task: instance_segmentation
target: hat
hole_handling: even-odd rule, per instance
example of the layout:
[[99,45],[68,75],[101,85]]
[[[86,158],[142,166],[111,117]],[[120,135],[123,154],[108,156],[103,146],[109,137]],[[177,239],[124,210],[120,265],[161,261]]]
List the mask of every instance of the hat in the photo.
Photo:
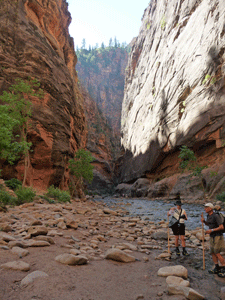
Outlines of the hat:
[[213,209],[214,207],[212,203],[207,203],[203,206],[208,207],[209,207]]
[[176,205],[177,205],[181,206],[182,204],[181,200],[177,200],[175,204]]

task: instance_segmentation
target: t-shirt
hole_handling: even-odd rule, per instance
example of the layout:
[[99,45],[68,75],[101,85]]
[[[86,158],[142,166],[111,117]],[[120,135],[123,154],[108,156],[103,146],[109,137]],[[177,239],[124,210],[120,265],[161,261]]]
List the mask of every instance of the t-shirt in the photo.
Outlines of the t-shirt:
[[[185,210],[184,209],[178,210],[177,207],[174,211],[174,212],[173,216],[178,220],[181,215],[185,214]],[[185,219],[181,218],[180,217],[179,223],[184,224]]]
[[[222,224],[222,221],[219,215],[215,213],[214,213],[210,215],[207,215],[206,225],[209,226],[209,229],[214,229],[220,227],[218,226]],[[212,237],[219,236],[223,235],[223,232],[221,231],[215,231],[214,233],[214,231],[209,235]]]

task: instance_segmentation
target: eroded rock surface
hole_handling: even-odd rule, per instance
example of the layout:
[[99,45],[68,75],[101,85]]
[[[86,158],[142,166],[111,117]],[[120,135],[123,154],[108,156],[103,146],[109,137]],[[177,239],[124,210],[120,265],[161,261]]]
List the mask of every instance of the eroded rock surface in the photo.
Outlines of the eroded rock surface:
[[123,100],[121,125],[122,129],[122,144],[125,150],[125,154],[120,173],[121,181],[128,182],[147,174],[151,177],[151,173],[162,173],[166,175],[178,168],[178,161],[179,147],[184,144],[192,148],[200,158],[199,163],[210,165],[217,162],[218,166],[223,161],[224,153],[223,142],[225,138],[225,50],[224,43],[225,29],[224,20],[225,4],[223,0],[204,1],[174,1],[152,0],[144,13],[139,35],[133,45],[128,64],[128,70],[126,76],[124,102]]
[[[71,19],[67,2],[63,0],[58,1],[52,0],[48,1],[42,0],[33,1],[29,0],[21,1],[1,1],[0,10],[0,94],[15,82],[15,78],[27,79],[28,77],[35,78],[39,81],[44,92],[44,99],[31,98],[33,105],[33,111],[27,138],[32,144],[32,149],[27,184],[39,189],[43,189],[52,184],[56,186],[67,187],[68,179],[67,163],[77,149],[85,146],[86,136],[85,118],[83,107],[83,99],[78,89],[75,67],[76,61],[73,40],[69,35],[68,29]],[[21,180],[24,166],[23,161],[19,161],[13,168],[5,167],[3,173],[4,178],[17,176]]]

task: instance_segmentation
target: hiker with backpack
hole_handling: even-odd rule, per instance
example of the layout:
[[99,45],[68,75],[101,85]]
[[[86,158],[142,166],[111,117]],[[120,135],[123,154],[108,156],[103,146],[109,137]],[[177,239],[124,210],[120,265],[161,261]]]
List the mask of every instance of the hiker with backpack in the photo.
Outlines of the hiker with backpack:
[[171,208],[168,212],[167,214],[168,216],[173,215],[172,218],[175,221],[174,224],[169,225],[169,226],[172,230],[174,235],[175,235],[175,239],[176,255],[179,256],[180,256],[179,244],[179,236],[181,240],[181,244],[183,248],[182,254],[187,257],[188,253],[185,248],[186,247],[185,236],[185,226],[184,221],[187,220],[187,215],[185,210],[181,208],[182,203],[178,194],[175,199],[176,200],[176,204],[175,202],[176,207]]
[[[212,255],[212,259],[215,265],[214,269],[210,270],[209,271],[210,274],[218,274],[219,277],[225,277],[225,260],[220,253],[224,251],[225,251],[225,244],[223,236],[223,229],[224,231],[223,221],[219,214],[213,211],[214,207],[212,203],[208,203],[204,205],[205,212],[207,213],[207,217],[206,221],[202,215],[201,222],[205,224],[210,228],[204,233],[209,234],[210,234],[210,254]],[[219,265],[219,261],[221,265],[220,267]]]

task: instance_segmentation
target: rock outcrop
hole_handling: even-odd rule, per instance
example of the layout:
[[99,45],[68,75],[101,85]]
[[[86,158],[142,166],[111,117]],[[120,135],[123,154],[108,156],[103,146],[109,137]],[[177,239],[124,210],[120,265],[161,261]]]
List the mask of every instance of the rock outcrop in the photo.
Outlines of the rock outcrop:
[[122,109],[122,144],[125,150],[125,154],[121,164],[121,182],[131,182],[140,177],[146,176],[151,178],[151,174],[167,175],[178,169],[178,158],[180,145],[186,145],[194,150],[197,157],[202,164],[211,165],[215,163],[220,164],[224,160],[225,122],[225,47],[224,43],[225,31],[224,15],[225,11],[225,4],[223,0],[216,0],[210,1],[204,0],[180,1],[176,0],[172,1],[152,0],[144,13],[139,34],[133,46],[129,58],[125,84],[125,92]]
[[[19,0],[15,1],[1,1],[0,10],[0,93],[14,83],[15,78],[27,79],[28,77],[35,78],[39,81],[44,92],[43,100],[32,98],[33,110],[28,136],[29,141],[32,142],[32,150],[27,184],[40,189],[44,189],[52,184],[62,187],[66,187],[68,183],[68,176],[67,163],[77,149],[85,147],[87,132],[83,107],[83,99],[77,85],[78,80],[75,69],[76,59],[73,40],[69,35],[68,29],[71,19],[67,2],[63,0],[56,1],[52,0],[47,1],[43,0]],[[4,165],[2,174],[4,178],[16,177],[22,180],[23,168],[23,161],[19,160],[12,169]]]

